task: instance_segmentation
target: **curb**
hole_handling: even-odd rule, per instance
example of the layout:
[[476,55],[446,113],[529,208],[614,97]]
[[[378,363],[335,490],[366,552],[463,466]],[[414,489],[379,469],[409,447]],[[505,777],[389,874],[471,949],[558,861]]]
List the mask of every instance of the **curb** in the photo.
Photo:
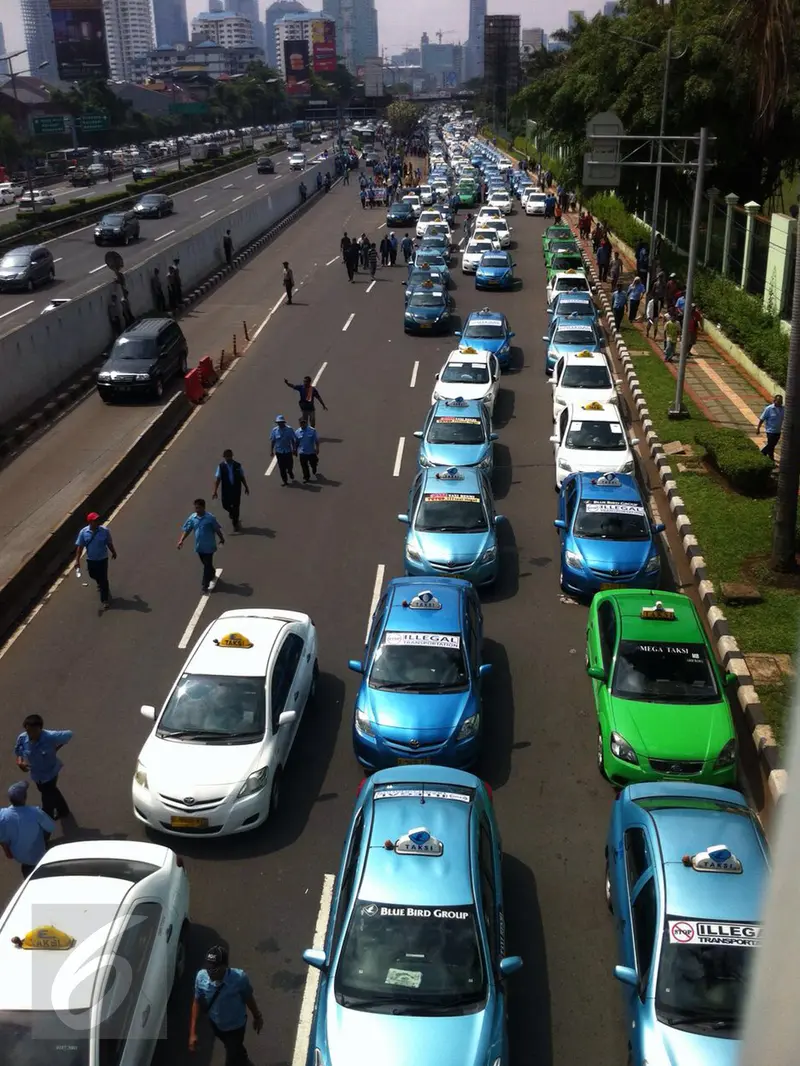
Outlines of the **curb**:
[[600,286],[599,277],[585,250],[581,247],[581,253],[600,300],[607,333],[613,338],[649,449],[676,525],[706,616],[706,624],[716,643],[717,652],[725,668],[737,676],[736,695],[748,727],[760,766],[767,779],[769,793],[775,803],[787,792],[788,777],[771,729],[765,721],[759,697],[742,653],[730,631],[726,618],[717,600],[715,587],[709,578],[705,562],[683,500],[680,496],[660,439],[654,429],[647,404],[626,345],[615,325],[608,298]]

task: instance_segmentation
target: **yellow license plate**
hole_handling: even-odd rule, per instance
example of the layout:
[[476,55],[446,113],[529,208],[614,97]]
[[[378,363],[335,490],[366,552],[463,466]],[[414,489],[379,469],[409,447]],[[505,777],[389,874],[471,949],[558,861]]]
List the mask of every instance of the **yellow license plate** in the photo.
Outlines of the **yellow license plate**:
[[412,759],[405,759],[399,758],[397,761],[397,765],[428,765],[432,761],[428,758]]
[[172,816],[170,820],[170,824],[172,828],[204,828],[208,826],[208,818],[192,817]]
[[427,322],[422,322],[420,323],[419,324],[420,328],[424,329],[431,328],[432,324]]
[[611,590],[615,589],[619,587],[618,583],[611,582],[601,583],[600,588],[601,591],[607,590]]

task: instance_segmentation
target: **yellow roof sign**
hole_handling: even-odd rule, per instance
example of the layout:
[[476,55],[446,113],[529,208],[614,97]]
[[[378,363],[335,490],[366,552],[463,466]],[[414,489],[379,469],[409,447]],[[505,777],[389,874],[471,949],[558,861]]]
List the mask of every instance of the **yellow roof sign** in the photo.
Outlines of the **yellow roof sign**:
[[570,274],[575,274],[576,272],[577,271],[573,268],[569,268],[569,269],[565,271],[565,273]]
[[477,354],[477,350],[470,346],[465,347],[460,347],[459,351],[465,354]]
[[602,404],[596,401],[591,403],[583,406],[582,409],[586,411],[602,411],[604,408]]
[[428,279],[422,283],[422,287],[428,288],[432,288],[434,284],[432,280]]
[[52,926],[42,926],[30,931],[21,939],[17,937],[12,938],[12,942],[15,946],[24,950],[39,950],[62,951],[71,949],[75,943],[75,939]]
[[577,358],[592,358],[593,353],[588,350],[583,350],[575,354]]
[[253,647],[253,643],[247,638],[241,634],[233,632],[225,636],[216,642],[219,647],[226,648],[232,648],[249,649]]
[[643,608],[640,613],[640,618],[648,620],[652,620],[675,621],[676,617],[674,609],[670,608],[665,608],[661,601],[657,601],[653,607],[649,608]]

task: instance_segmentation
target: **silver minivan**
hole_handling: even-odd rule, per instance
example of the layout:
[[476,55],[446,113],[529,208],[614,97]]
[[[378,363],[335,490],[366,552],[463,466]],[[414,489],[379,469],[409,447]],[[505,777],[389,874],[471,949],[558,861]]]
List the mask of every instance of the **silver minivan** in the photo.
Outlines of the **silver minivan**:
[[35,286],[55,279],[55,267],[53,255],[47,247],[31,245],[17,248],[6,252],[0,261],[0,292],[26,289],[31,292]]

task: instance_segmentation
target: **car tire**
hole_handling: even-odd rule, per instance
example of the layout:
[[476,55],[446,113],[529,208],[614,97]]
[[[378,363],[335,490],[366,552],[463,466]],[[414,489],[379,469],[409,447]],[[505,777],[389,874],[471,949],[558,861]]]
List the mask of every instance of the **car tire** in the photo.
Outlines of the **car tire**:
[[178,374],[181,378],[185,377],[188,372],[188,358],[185,354],[181,360],[178,366]]
[[190,925],[187,919],[183,924],[180,931],[176,955],[175,965],[170,995],[173,995],[177,990],[186,972],[188,961],[188,946]]
[[115,400],[113,393],[105,392],[99,392],[99,396],[103,403],[110,406],[114,404]]
[[609,913],[614,914],[611,890],[610,876],[609,871],[608,858],[606,857],[605,863],[604,886],[605,900]]
[[126,233],[124,236],[124,240],[123,242],[125,247],[127,247],[130,243],[130,234]]
[[153,391],[154,397],[158,400],[162,400],[164,393],[164,384],[161,377],[157,377],[154,381],[153,386]]
[[598,726],[596,749],[596,761],[599,773],[604,780],[608,780],[608,778],[604,767],[603,744],[602,733]]
[[26,286],[27,291],[31,294],[34,290],[35,286],[33,279],[29,279]]
[[268,815],[268,820],[272,820],[280,805],[280,795],[281,789],[282,769],[278,767],[273,777],[273,781],[270,796]]
[[55,279],[56,273],[54,267],[51,267],[48,276],[48,281],[52,283]]

